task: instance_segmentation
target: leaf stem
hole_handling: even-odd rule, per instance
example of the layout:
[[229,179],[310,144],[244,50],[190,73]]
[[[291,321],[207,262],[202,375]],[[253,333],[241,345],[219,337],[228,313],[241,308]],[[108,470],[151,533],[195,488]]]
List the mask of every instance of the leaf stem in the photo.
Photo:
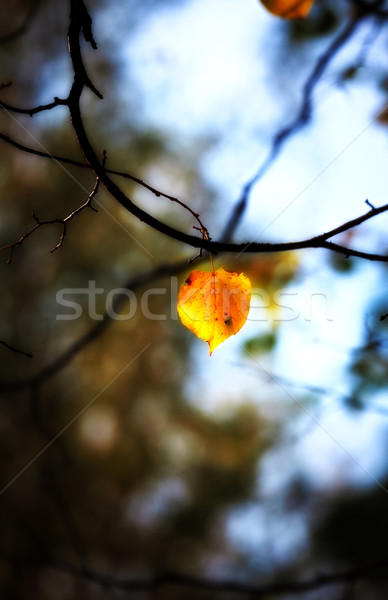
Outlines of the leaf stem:
[[213,275],[215,271],[214,267],[213,258],[213,257],[211,252],[209,252],[210,261],[211,263],[212,269]]

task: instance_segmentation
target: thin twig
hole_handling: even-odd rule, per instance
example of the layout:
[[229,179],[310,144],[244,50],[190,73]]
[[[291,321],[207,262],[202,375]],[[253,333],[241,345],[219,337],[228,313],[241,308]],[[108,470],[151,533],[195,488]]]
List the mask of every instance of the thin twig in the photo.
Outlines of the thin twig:
[[[190,208],[190,206],[178,198],[162,191],[152,186],[140,178],[126,172],[108,168],[104,168],[106,172],[132,181],[145,188],[157,197],[162,197],[180,205],[188,211],[197,221],[201,229],[207,229],[199,218],[199,214]],[[92,170],[92,168],[89,164],[80,162],[73,159],[52,154],[37,150],[21,144],[5,134],[0,133],[0,140],[1,140],[27,153],[50,159],[64,164],[68,164],[85,169]],[[49,110],[55,105],[59,105],[54,102],[49,104],[44,105],[31,109],[25,109],[7,106],[9,110],[22,113],[34,114],[44,110]],[[60,101],[61,103],[65,104],[65,101]],[[0,108],[3,106],[0,101]]]
[[[52,253],[62,246],[67,232],[67,224],[76,216],[85,209],[89,208],[95,212],[99,212],[91,204],[99,189],[100,181],[98,177],[97,177],[94,188],[88,197],[87,201],[76,209],[65,218],[64,219],[56,218],[49,220],[41,221],[33,211],[32,216],[36,223],[37,224],[24,234],[15,242],[6,245],[0,248],[0,252],[9,248],[10,254],[6,264],[11,264],[15,247],[23,244],[24,241],[38,229],[43,226],[55,224],[57,223],[62,225],[62,233],[58,243],[49,251]],[[103,156],[103,165],[105,165],[106,157],[106,152],[104,149]]]
[[[158,223],[156,229],[195,248],[201,248],[216,254],[221,252],[264,253],[270,253],[310,248],[326,248],[343,254],[347,256],[353,256],[373,261],[388,262],[388,256],[384,254],[362,252],[339,245],[330,245],[321,243],[334,235],[334,231],[296,242],[269,243],[261,242],[244,242],[239,244],[228,242],[219,242],[208,239],[196,237],[174,229],[161,222],[142,211],[142,214],[148,215],[152,221]],[[13,146],[25,152],[63,163],[91,170],[93,166],[72,159],[36,150],[21,144],[4,134],[0,133],[0,139]],[[157,196],[161,196],[182,205],[189,209],[182,201],[153,187],[142,180],[130,174],[112,169],[104,168],[106,173],[129,179],[144,187]],[[377,209],[373,207],[374,212],[370,211],[360,218],[362,222],[384,212],[388,212],[388,203]],[[356,226],[355,219],[339,227],[344,231]],[[131,213],[137,215],[132,209],[125,206]],[[368,201],[368,206],[374,206]]]
[[7,342],[0,340],[0,344],[7,348],[9,350],[15,353],[20,354],[29,358],[33,358],[33,355],[31,354],[16,348],[7,343]]
[[[109,173],[120,174],[117,172],[109,171],[100,164],[87,136],[80,111],[80,98],[84,87],[90,87],[100,98],[101,96],[89,79],[82,59],[79,36],[82,32],[93,48],[97,48],[91,30],[91,19],[83,2],[70,1],[71,13],[69,32],[69,49],[74,71],[74,82],[66,102],[55,98],[54,103],[35,108],[41,110],[46,110],[60,102],[68,106],[74,130],[82,150],[89,164],[87,168],[92,168],[105,187],[117,201],[136,217],[158,231],[172,238],[202,250],[206,250],[214,254],[230,251],[239,253],[244,252],[262,253],[295,250],[305,248],[325,248],[342,254],[377,261],[388,262],[388,256],[383,254],[364,252],[342,246],[328,241],[329,233],[298,242],[272,243],[254,243],[232,244],[224,241],[215,242],[203,235],[199,237],[188,234],[160,221],[132,202],[110,178]],[[298,116],[292,124],[279,132],[275,137],[268,160],[274,160],[284,140],[310,118],[312,91],[333,56],[352,35],[364,15],[372,14],[381,3],[381,0],[377,0],[371,4],[357,3],[363,6],[319,60],[305,85],[302,105]],[[157,195],[162,195],[186,208],[198,220],[198,215],[186,204],[174,197],[164,194],[145,184],[147,188]],[[264,164],[247,185],[244,193],[249,193],[251,187],[261,176]],[[388,204],[379,209],[371,210],[369,215],[361,218],[361,222],[379,213],[388,210]],[[2,134],[1,138],[17,147],[22,147]],[[348,229],[349,225],[345,224],[337,229],[337,233]],[[43,156],[51,155],[29,149],[30,152]],[[142,181],[129,175],[129,178],[144,186]],[[64,158],[63,162],[75,164],[72,160]],[[20,109],[29,112],[36,109]],[[335,235],[334,229],[330,236]]]
[[[73,342],[58,356],[34,375],[13,381],[0,381],[0,393],[10,392],[35,387],[44,383],[63,369],[86,347],[101,335],[113,321],[114,316],[128,300],[128,294],[115,294],[111,310],[104,313],[101,320],[98,321],[79,338]],[[120,288],[134,291],[151,282],[163,277],[170,277],[179,273],[187,269],[187,258],[171,264],[163,264],[148,272],[140,274],[132,278]]]
[[4,102],[0,100],[0,108],[7,111],[16,113],[21,114],[27,114],[31,116],[31,117],[35,114],[45,111],[50,110],[58,106],[67,106],[67,99],[61,99],[55,96],[54,99],[51,103],[40,105],[34,108],[26,109],[14,106]]
[[273,137],[270,149],[266,157],[256,172],[245,185],[228,221],[221,239],[226,241],[230,239],[238,226],[246,209],[252,190],[272,165],[279,154],[285,142],[294,134],[307,124],[311,119],[313,107],[313,93],[330,63],[356,32],[365,17],[374,15],[382,0],[369,4],[360,3],[360,7],[356,14],[351,16],[347,24],[334,39],[315,64],[303,87],[303,94],[299,110],[293,121],[288,125],[280,129]]
[[[388,205],[372,210],[368,214],[343,225],[330,232],[299,242],[274,244],[270,243],[238,244],[211,241],[203,237],[199,238],[188,234],[160,221],[135,204],[124,193],[119,186],[115,184],[100,164],[86,132],[80,108],[80,100],[84,87],[89,84],[82,57],[79,39],[84,15],[85,7],[82,1],[70,0],[71,6],[71,17],[68,37],[69,41],[69,49],[74,71],[74,80],[68,101],[68,106],[75,134],[86,159],[111,195],[125,208],[140,220],[162,233],[177,240],[195,247],[204,249],[214,254],[224,251],[247,252],[274,252],[307,248],[325,248],[342,253],[347,256],[356,256],[373,260],[387,262],[388,256],[375,253],[369,253],[347,248],[327,241],[329,237],[353,227],[357,221],[362,222],[377,214],[388,210]],[[342,37],[347,38],[353,30],[354,24],[350,24],[346,30],[342,33]],[[324,67],[328,58],[319,63],[315,76],[318,77],[320,72]],[[337,38],[336,44],[342,46],[341,38]],[[306,106],[304,110],[308,111],[310,104],[306,99]],[[312,79],[307,86],[308,91],[312,85]],[[278,138],[283,140],[284,134]]]
[[[193,229],[200,231],[203,239],[209,240],[211,239],[209,233],[207,229],[201,222],[199,218],[198,219],[197,219],[200,224],[200,227],[193,226]],[[191,263],[202,257],[202,248],[200,248],[196,255],[194,257],[190,258],[188,262]],[[211,253],[209,251],[209,254],[211,261],[213,267],[213,261]]]

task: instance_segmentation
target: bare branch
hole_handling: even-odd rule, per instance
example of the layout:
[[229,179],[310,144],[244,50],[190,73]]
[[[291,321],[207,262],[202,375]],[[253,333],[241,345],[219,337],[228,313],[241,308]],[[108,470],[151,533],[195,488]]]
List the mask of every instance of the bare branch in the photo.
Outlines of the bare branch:
[[347,258],[352,257],[360,258],[372,261],[383,262],[388,262],[388,253],[384,255],[371,253],[360,251],[353,249],[348,248],[332,242],[324,241],[317,246],[342,254]]
[[289,125],[279,130],[274,136],[268,154],[257,171],[245,185],[229,219],[222,236],[222,240],[229,240],[238,226],[245,211],[253,188],[259,182],[278,156],[285,142],[309,122],[311,118],[313,106],[312,99],[313,93],[330,63],[341,49],[351,38],[356,32],[365,17],[369,15],[375,15],[377,7],[382,4],[381,0],[369,4],[361,2],[356,14],[352,16],[345,27],[331,43],[315,64],[311,73],[304,84],[301,104],[297,116]]
[[[326,240],[337,232],[345,231],[381,213],[388,211],[388,203],[358,218],[359,222],[355,219],[325,234],[304,240],[295,242],[271,243],[244,242],[239,244],[226,242],[219,242],[186,234],[168,226],[149,215],[140,209],[141,213],[146,215],[159,225],[154,228],[175,239],[181,240],[193,247],[209,251],[215,254],[223,252],[250,253],[270,253],[309,248],[326,248],[347,256],[353,256],[373,261],[388,262],[388,256],[384,254],[362,252],[336,244],[329,244]],[[94,169],[91,165],[77,161],[73,159],[36,150],[19,143],[8,136],[0,132],[0,139],[13,146],[27,153],[39,156],[63,163],[86,169]],[[158,197],[163,197],[181,205],[191,212],[193,216],[198,215],[189,206],[177,198],[155,188],[142,180],[128,173],[112,169],[105,168],[104,171],[108,174],[116,175],[130,180],[147,189]],[[137,217],[139,215],[126,205],[124,206]]]
[[[128,294],[115,294],[111,311],[104,313],[102,320],[98,321],[83,335],[68,346],[62,354],[61,354],[37,373],[24,379],[13,381],[0,381],[0,393],[10,392],[14,392],[18,390],[37,387],[55,375],[68,365],[81,351],[101,335],[106,329],[112,321],[112,316],[118,312],[128,299]],[[135,291],[150,282],[163,277],[169,277],[177,274],[187,269],[188,260],[186,258],[175,263],[161,265],[149,272],[140,274],[131,279],[121,287],[128,290]]]
[[2,555],[4,559],[22,568],[34,566],[56,570],[100,585],[111,590],[140,591],[152,591],[164,588],[168,586],[178,587],[189,590],[205,591],[211,593],[234,593],[254,599],[260,599],[269,596],[282,596],[295,593],[302,594],[336,585],[350,584],[365,579],[369,580],[378,577],[379,581],[388,579],[387,570],[388,561],[386,558],[361,566],[328,574],[319,575],[303,581],[282,581],[261,585],[252,585],[230,580],[213,580],[171,572],[158,575],[145,579],[131,579],[109,575],[86,567],[80,568],[66,561],[53,560],[48,562],[24,556],[20,557]]
[[32,216],[36,222],[36,225],[20,237],[18,241],[4,246],[0,248],[0,251],[4,250],[9,249],[10,251],[9,257],[6,264],[11,264],[12,261],[14,248],[18,245],[21,245],[24,241],[26,239],[35,231],[42,225],[51,224],[56,222],[56,219],[49,222],[39,222],[38,218],[36,217],[35,213],[32,213]]
[[[76,135],[88,163],[87,165],[67,158],[54,156],[44,152],[33,150],[16,142],[4,134],[0,134],[0,138],[18,148],[27,152],[84,168],[92,168],[101,182],[116,200],[136,217],[163,234],[196,248],[216,254],[223,252],[271,253],[309,248],[323,248],[344,254],[374,261],[388,262],[388,255],[360,251],[327,241],[328,239],[377,215],[388,210],[388,204],[370,211],[365,215],[342,225],[330,232],[301,241],[276,243],[262,242],[249,242],[238,244],[222,241],[213,241],[207,236],[200,237],[187,234],[157,219],[133,203],[110,178],[109,173],[128,178],[145,187],[157,196],[163,196],[179,204],[189,211],[198,220],[198,215],[186,204],[174,197],[163,193],[134,176],[117,171],[105,169],[98,159],[90,143],[84,127],[79,104],[84,86],[90,87],[90,82],[85,70],[82,59],[79,39],[81,31],[90,27],[90,19],[86,18],[87,13],[82,1],[78,3],[71,0],[72,11],[69,32],[69,48],[75,73],[73,86],[66,102],[68,106]],[[298,120],[310,113],[311,93],[317,81],[334,53],[349,37],[358,23],[357,19],[349,24],[321,58],[305,86],[305,100],[299,115]],[[276,149],[295,127],[296,120],[294,125],[285,129],[276,136]],[[200,222],[200,231],[205,229]]]
[[[176,197],[161,191],[143,180],[131,174],[117,170],[105,168],[105,171],[110,174],[119,176],[132,181],[145,188],[157,197],[162,197],[180,205],[193,215],[200,227],[200,229],[207,229],[199,218],[199,214],[194,211],[184,202]],[[60,156],[37,150],[21,144],[5,134],[0,133],[0,140],[1,140],[27,153],[50,159],[64,164],[68,164],[85,169],[92,170],[92,168],[89,164],[80,162],[70,158]],[[35,114],[38,110],[39,107],[32,109],[16,109],[14,106],[13,110],[24,113]]]
[[[81,55],[80,43],[79,36],[82,31],[85,41],[90,43],[93,49],[98,49],[94,40],[92,32],[92,20],[83,1],[70,0],[70,22],[68,40],[69,38],[69,52],[73,67],[75,79],[69,97],[69,102],[71,96],[77,97],[79,91],[80,94],[85,86],[88,88],[100,99],[104,99],[102,95],[93,84],[87,74]],[[78,40],[76,44],[70,44],[70,39]]]
[[[0,393],[16,391],[41,384],[56,374],[68,365],[82,350],[103,333],[112,320],[110,316],[106,311],[102,320],[97,322],[93,327],[77,340],[71,344],[62,354],[33,376],[25,379],[14,381],[0,381]],[[325,240],[335,234],[346,231],[358,224],[371,218],[376,213],[388,210],[388,204],[378,209],[373,209],[364,215],[324,234],[306,242],[299,242],[299,248],[306,247],[323,247],[340,252],[348,256],[352,255],[370,259],[388,261],[388,256],[372,255],[343,247]],[[133,291],[154,280],[162,277],[175,275],[187,268],[187,258],[174,264],[168,264],[162,265],[151,271],[137,276],[130,280],[122,287]],[[116,295],[112,314],[116,314],[129,297],[125,295]],[[278,248],[292,245],[290,244],[263,244],[271,249],[266,252],[274,251],[274,247]]]
[[384,205],[376,209],[368,199],[364,202],[370,207],[370,211],[361,216],[351,220],[342,225],[327,232],[318,237],[326,240],[339,234],[347,231],[357,226],[379,214],[386,212],[388,209],[388,205]]
[[[339,252],[347,256],[357,256],[371,260],[387,262],[388,256],[379,254],[362,252],[327,242],[328,238],[340,232],[349,229],[354,226],[350,222],[328,233],[299,242],[271,243],[233,244],[225,242],[214,242],[204,237],[200,238],[188,234],[160,221],[133,203],[111,179],[106,171],[102,168],[92,147],[84,127],[83,121],[80,109],[80,99],[83,89],[87,85],[88,81],[82,58],[79,38],[82,25],[82,17],[84,9],[79,8],[84,3],[71,0],[72,13],[69,30],[69,47],[75,74],[73,86],[69,95],[68,105],[74,130],[79,143],[87,161],[106,188],[119,203],[135,216],[158,231],[172,238],[195,247],[204,249],[214,254],[225,251],[244,252],[255,252],[260,253],[285,251],[306,248],[325,248]],[[302,113],[307,115],[310,105],[310,93],[314,82],[326,65],[331,53],[327,52],[318,64],[315,73],[306,86],[306,102]],[[343,38],[348,38],[358,23],[357,19],[351,22],[347,28],[335,42],[331,48],[341,47]],[[367,217],[360,217],[361,222],[377,214],[371,210]],[[388,204],[378,209],[379,213],[388,210]],[[285,134],[277,136],[282,140]]]
[[[167,585],[213,592],[232,592],[247,595],[252,598],[262,598],[268,595],[281,596],[287,594],[298,593],[302,594],[329,586],[357,581],[366,578],[371,578],[383,569],[386,569],[388,563],[387,558],[365,566],[326,575],[319,575],[308,580],[297,582],[288,581],[271,583],[267,585],[257,586],[231,581],[216,581],[172,573],[166,573],[149,580],[126,580],[107,576],[103,576],[89,570],[85,574],[83,570],[77,569],[71,574],[81,577],[85,577],[100,584],[113,589],[119,589],[135,591],[159,589]],[[383,577],[388,578],[387,573],[379,574],[379,578]]]
[[[62,225],[62,233],[58,243],[49,251],[52,253],[62,246],[67,232],[67,224],[76,216],[85,209],[89,208],[95,212],[98,212],[91,204],[99,189],[100,181],[98,177],[97,177],[95,185],[86,202],[76,209],[65,218],[63,219],[56,218],[44,221],[40,221],[37,215],[33,211],[32,216],[36,223],[36,225],[24,234],[15,242],[4,246],[0,248],[0,252],[9,248],[10,254],[6,264],[11,264],[15,247],[22,244],[33,233],[42,226],[55,224],[57,223]],[[104,149],[103,156],[103,166],[105,165],[106,157],[106,153]]]
[[384,16],[385,11],[381,8],[385,0],[348,0],[349,3],[358,11],[362,14],[368,13],[376,16],[380,18]]
[[0,344],[7,348],[9,350],[15,353],[20,354],[29,358],[33,358],[33,355],[24,351],[18,349],[12,346],[6,342],[1,340],[0,339]]
[[[53,102],[43,105],[38,106],[30,109],[25,109],[13,106],[4,102],[0,100],[0,108],[7,111],[16,113],[21,114],[27,114],[31,116],[37,113],[52,109],[58,106],[67,106],[67,99],[61,99],[55,96]],[[7,87],[5,84],[3,87]]]
[[[13,381],[0,381],[0,393],[11,392],[39,385],[58,373],[64,368],[87,346],[101,335],[112,321],[110,314],[116,314],[128,299],[127,294],[115,296],[112,313],[104,313],[102,320],[93,325],[86,333],[73,343],[60,355],[36,374],[25,379]],[[325,240],[338,232],[344,232],[358,224],[372,218],[373,214],[388,209],[388,204],[378,209],[373,209],[364,215],[347,223],[316,238],[311,238],[317,240],[312,247],[326,247],[347,255],[359,255],[363,258],[370,258],[371,255],[357,251],[351,251],[346,248]],[[187,258],[172,264],[164,264],[149,272],[138,275],[128,281],[122,288],[134,291],[146,284],[159,278],[173,276],[187,269]],[[374,260],[381,260],[388,261],[388,256],[375,255]],[[270,248],[280,245],[269,244]],[[303,244],[308,242],[299,242],[299,248]]]

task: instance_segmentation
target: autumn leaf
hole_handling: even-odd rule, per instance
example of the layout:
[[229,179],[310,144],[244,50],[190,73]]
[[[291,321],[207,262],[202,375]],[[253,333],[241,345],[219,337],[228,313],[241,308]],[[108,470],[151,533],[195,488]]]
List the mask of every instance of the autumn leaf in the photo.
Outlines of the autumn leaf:
[[178,296],[178,313],[183,324],[200,338],[208,343],[210,356],[218,345],[239,331],[245,323],[248,315],[251,296],[251,285],[249,279],[242,273],[229,272],[221,268],[211,272],[192,271],[180,289]]
[[272,13],[277,16],[288,19],[297,18],[305,18],[308,14],[315,0],[260,0],[263,5]]
[[238,265],[244,272],[251,282],[252,288],[256,291],[252,296],[252,302],[254,298],[254,306],[252,310],[255,314],[254,318],[266,319],[274,330],[279,326],[282,313],[286,310],[290,317],[290,308],[289,297],[282,295],[282,290],[288,286],[300,272],[300,257],[293,251],[288,252],[259,255],[255,257],[242,256],[238,261],[233,262],[233,257],[229,258],[231,270],[235,269]]

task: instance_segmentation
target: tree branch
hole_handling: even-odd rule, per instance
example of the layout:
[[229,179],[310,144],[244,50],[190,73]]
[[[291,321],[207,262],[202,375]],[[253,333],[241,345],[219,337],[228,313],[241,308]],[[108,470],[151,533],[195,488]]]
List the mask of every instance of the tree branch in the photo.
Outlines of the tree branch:
[[269,169],[279,154],[285,142],[311,120],[313,106],[312,101],[313,93],[330,63],[340,50],[351,38],[356,32],[361,23],[366,16],[375,15],[378,6],[382,4],[382,0],[378,0],[369,4],[360,1],[356,14],[351,16],[347,24],[319,58],[304,85],[301,104],[297,115],[291,123],[277,132],[274,136],[268,154],[257,171],[245,185],[225,228],[222,239],[226,241],[230,239],[238,226],[246,209],[250,195],[254,187]]
[[[143,180],[135,176],[128,173],[108,168],[104,168],[106,172],[132,181],[143,187],[152,193],[157,197],[162,197],[178,204],[190,212],[197,222],[201,230],[208,231],[200,219],[200,215],[193,210],[184,202],[176,197],[161,191],[152,186]],[[70,158],[52,154],[34,149],[19,143],[7,135],[0,133],[0,140],[1,140],[27,153],[50,159],[64,164],[68,164],[85,169],[92,170],[92,168],[89,164],[80,162]],[[45,110],[45,107],[50,107],[54,103],[31,109],[22,109],[14,107],[7,109],[22,113],[35,114],[40,109]],[[63,102],[67,104],[67,100]],[[0,106],[1,109],[1,101]]]
[[[386,559],[361,567],[346,570],[331,574],[317,576],[308,580],[297,582],[277,582],[267,585],[257,586],[231,581],[216,581],[172,573],[166,573],[149,580],[128,580],[100,575],[99,584],[112,588],[135,591],[159,589],[167,585],[213,592],[233,592],[259,599],[269,595],[281,596],[287,594],[298,593],[302,594],[329,586],[357,581],[361,579],[373,577],[379,571],[387,567],[388,561]],[[71,574],[98,582],[99,573],[77,569]],[[383,577],[388,578],[385,572]]]
[[[110,314],[104,312],[103,319],[96,324],[80,338],[70,345],[62,354],[36,374],[25,379],[10,382],[0,381],[0,394],[6,392],[12,392],[41,384],[53,376],[68,365],[79,352],[103,333],[112,320]],[[383,207],[371,209],[365,214],[321,235],[304,242],[299,242],[298,248],[307,247],[321,247],[340,252],[348,256],[357,256],[371,260],[388,261],[388,256],[374,255],[346,248],[326,240],[332,236],[346,231],[380,213],[388,210],[388,204]],[[133,291],[154,280],[163,277],[178,274],[187,268],[187,258],[172,264],[162,265],[147,273],[137,276],[130,280],[122,287]],[[115,295],[112,314],[116,314],[120,309],[127,299],[127,295]],[[271,248],[282,246],[290,246],[290,244],[262,244]]]
[[[53,102],[43,105],[38,106],[30,109],[25,109],[8,104],[0,100],[0,108],[7,111],[16,113],[21,114],[27,114],[32,117],[33,115],[43,111],[50,110],[58,106],[67,106],[67,99],[61,99],[55,96]],[[8,87],[7,85],[2,87]]]
[[[83,23],[85,7],[82,1],[70,0],[71,8],[71,14],[69,32],[68,36],[70,53],[74,71],[74,82],[68,100],[68,106],[74,130],[81,149],[87,161],[108,191],[120,204],[140,220],[162,233],[172,238],[197,248],[201,248],[215,254],[222,252],[252,252],[259,253],[295,250],[305,248],[325,248],[339,252],[347,256],[356,256],[377,261],[388,261],[388,256],[379,254],[362,252],[327,242],[328,238],[335,234],[330,232],[300,242],[236,244],[225,242],[214,242],[204,237],[200,238],[188,234],[160,221],[133,203],[111,179],[108,174],[101,166],[91,145],[85,130],[80,109],[80,98],[84,87],[88,86],[89,81],[83,64],[79,38]],[[308,113],[309,107],[309,93],[315,79],[323,69],[330,53],[326,53],[325,58],[320,61],[313,79],[310,79],[306,87],[307,91],[307,99],[303,109],[303,114]],[[347,39],[359,22],[355,19],[347,28],[333,46],[342,45],[341,38]],[[345,224],[333,231],[345,231],[354,225]],[[361,217],[362,221],[374,216],[373,210],[366,216]],[[388,204],[378,209],[379,213],[388,210]],[[283,140],[285,133],[278,136],[279,140]]]
[[388,562],[386,558],[369,564],[328,574],[319,575],[303,581],[282,581],[261,585],[252,585],[230,580],[213,580],[171,572],[162,574],[146,579],[130,579],[108,575],[87,567],[80,568],[66,561],[55,561],[46,562],[27,557],[15,557],[3,555],[3,559],[22,567],[34,566],[56,570],[100,585],[111,590],[136,591],[152,591],[161,589],[167,586],[180,587],[191,591],[240,594],[253,599],[260,599],[269,596],[283,596],[287,594],[303,594],[335,585],[342,585],[376,577],[385,581],[388,577],[387,570]]
[[[98,159],[90,143],[84,127],[79,104],[83,88],[92,86],[83,64],[79,39],[82,31],[90,29],[91,20],[82,1],[70,0],[71,10],[69,33],[69,49],[74,71],[74,81],[68,99],[64,101],[54,100],[54,103],[38,108],[43,110],[59,101],[67,104],[76,136],[87,161],[87,165],[67,158],[54,156],[47,153],[33,150],[16,142],[4,134],[0,134],[0,138],[18,148],[27,152],[84,168],[91,168],[112,196],[125,208],[140,220],[163,234],[196,248],[216,254],[221,252],[250,253],[269,253],[311,248],[322,248],[341,253],[346,256],[352,256],[375,261],[388,262],[388,255],[360,251],[327,241],[328,239],[377,215],[388,210],[388,205],[373,209],[369,213],[342,225],[325,234],[299,241],[275,243],[265,242],[248,242],[237,244],[224,241],[217,242],[204,235],[200,237],[188,234],[157,219],[133,203],[110,178],[109,173],[128,178],[145,187],[158,196],[163,196],[185,207],[197,219],[198,215],[184,203],[175,197],[163,193],[133,176],[117,171],[105,169]],[[305,86],[305,99],[298,120],[310,113],[311,92],[335,50],[340,47],[351,34],[358,23],[359,16],[351,22],[321,58]],[[294,125],[285,129],[276,136],[276,149],[295,127],[296,120]],[[24,111],[34,113],[34,109],[19,109]],[[368,12],[365,8],[364,15]],[[86,37],[90,38],[91,32]],[[199,228],[203,229],[203,223]]]
[[[24,389],[32,388],[40,385],[55,375],[68,365],[80,352],[102,334],[113,320],[112,315],[116,315],[128,299],[127,294],[115,294],[111,311],[103,313],[102,320],[98,321],[83,335],[78,339],[69,345],[61,354],[35,374],[26,378],[14,381],[0,381],[0,393],[13,392]],[[121,288],[135,291],[150,282],[163,277],[170,277],[179,273],[186,269],[188,264],[187,258],[174,263],[162,265],[148,272],[136,276],[131,279]]]
[[7,348],[9,350],[15,353],[20,354],[29,358],[33,358],[33,355],[24,351],[18,349],[8,344],[7,342],[0,340],[0,344]]
[[[52,253],[62,246],[67,232],[67,224],[76,216],[85,209],[89,208],[95,212],[98,212],[91,204],[99,189],[100,181],[98,177],[97,177],[95,185],[86,202],[76,209],[65,218],[64,219],[56,218],[44,221],[40,221],[36,214],[33,211],[32,216],[36,223],[36,225],[24,234],[15,242],[4,246],[0,248],[0,252],[9,248],[10,254],[6,264],[11,264],[15,247],[23,244],[24,241],[38,229],[43,226],[57,223],[62,225],[62,233],[58,243],[49,251]],[[103,155],[103,165],[105,165],[106,153],[104,150]]]
[[[154,219],[159,225],[157,229],[175,239],[180,239],[192,247],[201,248],[216,254],[223,252],[248,253],[270,253],[312,248],[325,248],[342,254],[346,256],[353,256],[373,261],[388,262],[388,256],[375,253],[362,252],[336,244],[329,244],[325,240],[337,234],[333,232],[342,233],[377,215],[388,211],[388,204],[375,208],[364,215],[340,226],[330,232],[301,241],[276,243],[254,242],[233,243],[229,242],[219,242],[188,235],[172,228],[168,230],[179,233],[179,237],[172,235],[165,230],[165,224]],[[33,149],[18,142],[0,132],[0,139],[9,144],[27,153],[50,159],[62,163],[86,169],[94,170],[90,164],[80,162],[73,159]],[[184,202],[155,188],[142,180],[130,174],[117,170],[105,168],[106,173],[119,176],[130,180],[147,189],[157,197],[163,197],[184,206],[191,214],[196,215]],[[131,213],[136,215],[131,209],[126,206]]]

